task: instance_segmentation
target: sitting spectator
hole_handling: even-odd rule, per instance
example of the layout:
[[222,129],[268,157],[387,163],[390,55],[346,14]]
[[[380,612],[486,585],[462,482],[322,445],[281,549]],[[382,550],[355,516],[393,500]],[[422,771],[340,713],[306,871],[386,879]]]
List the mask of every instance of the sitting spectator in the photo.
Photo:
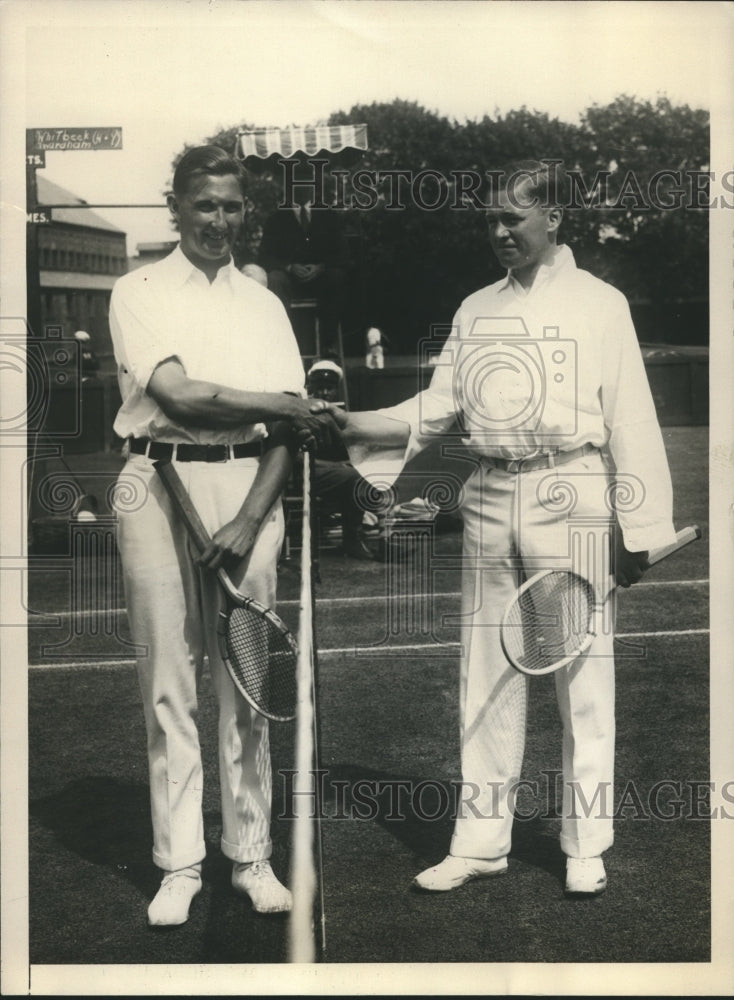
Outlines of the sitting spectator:
[[[326,453],[322,448],[317,452],[313,462],[313,493],[320,497],[324,510],[337,512],[341,515],[343,549],[346,556],[363,560],[372,560],[374,556],[365,539],[363,524],[366,515],[359,498],[368,495],[370,487],[349,461],[346,449],[340,442],[334,442]],[[329,360],[322,360],[314,363],[307,373],[306,385],[309,396],[334,403],[339,400],[343,372],[340,366]]]

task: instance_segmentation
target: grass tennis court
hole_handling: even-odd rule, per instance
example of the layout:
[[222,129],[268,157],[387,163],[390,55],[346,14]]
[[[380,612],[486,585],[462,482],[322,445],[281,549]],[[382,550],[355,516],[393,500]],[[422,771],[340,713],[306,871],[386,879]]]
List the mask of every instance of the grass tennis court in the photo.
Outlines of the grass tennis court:
[[[508,876],[438,895],[418,895],[409,887],[413,875],[448,852],[454,782],[459,781],[457,632],[451,627],[425,631],[424,624],[458,609],[458,570],[450,567],[434,576],[432,608],[441,614],[404,622],[386,597],[386,564],[353,562],[323,551],[320,584],[316,585],[320,688],[321,766],[326,772],[323,830],[328,963],[530,962],[705,963],[710,959],[710,827],[699,785],[709,777],[709,731],[707,429],[699,426],[663,429],[674,480],[676,527],[698,522],[704,539],[651,570],[643,583],[620,596],[617,716],[616,842],[605,858],[610,884],[604,897],[572,902],[562,896],[563,865],[549,772],[560,768],[560,733],[551,676],[533,682],[524,776],[529,783],[518,804],[529,819],[517,820]],[[280,963],[286,961],[286,919],[257,917],[229,888],[230,863],[221,856],[213,692],[205,676],[199,709],[206,778],[204,805],[208,856],[204,866],[204,887],[185,926],[162,934],[148,930],[144,913],[160,879],[152,863],[144,724],[115,562],[101,562],[91,574],[58,556],[31,567],[28,599],[34,616],[29,638],[30,812],[30,956],[32,964]],[[285,773],[293,767],[293,726],[271,725],[275,779],[274,866],[277,873],[288,876],[291,829]],[[284,618],[297,611],[298,566],[283,566],[279,594]],[[437,552],[455,556],[461,539],[456,531],[437,539]],[[365,657],[354,650],[382,642],[389,631],[388,649]],[[421,787],[421,799],[399,790]]]

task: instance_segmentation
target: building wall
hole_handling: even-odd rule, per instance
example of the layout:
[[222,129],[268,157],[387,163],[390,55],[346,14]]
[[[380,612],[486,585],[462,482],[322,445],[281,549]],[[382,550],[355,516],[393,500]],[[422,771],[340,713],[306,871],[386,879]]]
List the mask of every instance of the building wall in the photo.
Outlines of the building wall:
[[127,267],[128,271],[133,271],[142,266],[156,262],[169,255],[178,244],[178,240],[162,241],[152,243],[141,243],[137,244],[137,255],[128,258]]
[[47,226],[40,226],[38,234],[39,270],[66,271],[97,275],[101,274],[118,275],[125,273],[127,269],[126,241],[124,233],[107,231],[52,222]]
[[102,372],[114,372],[114,364],[108,318],[110,294],[116,279],[128,270],[125,233],[53,222],[47,226],[39,227],[38,238],[41,291],[41,321],[44,326],[60,327],[63,338],[71,338],[77,329],[84,329],[90,334],[92,349],[100,360]]

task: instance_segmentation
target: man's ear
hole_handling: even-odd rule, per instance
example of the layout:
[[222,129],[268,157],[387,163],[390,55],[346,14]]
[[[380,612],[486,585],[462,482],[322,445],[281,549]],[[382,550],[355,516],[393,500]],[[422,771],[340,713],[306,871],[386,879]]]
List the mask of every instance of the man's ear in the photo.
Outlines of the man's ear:
[[548,224],[547,228],[549,233],[552,232],[556,232],[560,226],[563,218],[563,208],[560,206],[555,206],[549,209],[547,218]]
[[177,200],[174,194],[167,194],[167,204],[170,212],[174,219],[178,222],[179,209]]

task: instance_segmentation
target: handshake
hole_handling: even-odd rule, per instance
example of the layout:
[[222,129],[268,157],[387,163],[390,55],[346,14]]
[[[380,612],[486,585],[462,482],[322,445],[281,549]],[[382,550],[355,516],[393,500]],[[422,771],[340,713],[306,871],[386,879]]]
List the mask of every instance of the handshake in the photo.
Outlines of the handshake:
[[408,423],[376,411],[346,411],[341,403],[315,398],[294,397],[287,397],[286,411],[281,418],[287,422],[289,433],[294,435],[299,447],[303,449],[326,451],[337,443],[348,449],[352,463],[357,465],[373,454],[385,459],[390,451],[393,456],[401,457],[409,442],[410,428]]
[[288,397],[287,411],[283,416],[289,422],[299,447],[305,450],[327,450],[337,442],[342,441],[342,433],[348,425],[349,417],[341,403],[331,403],[321,399],[313,398]]

